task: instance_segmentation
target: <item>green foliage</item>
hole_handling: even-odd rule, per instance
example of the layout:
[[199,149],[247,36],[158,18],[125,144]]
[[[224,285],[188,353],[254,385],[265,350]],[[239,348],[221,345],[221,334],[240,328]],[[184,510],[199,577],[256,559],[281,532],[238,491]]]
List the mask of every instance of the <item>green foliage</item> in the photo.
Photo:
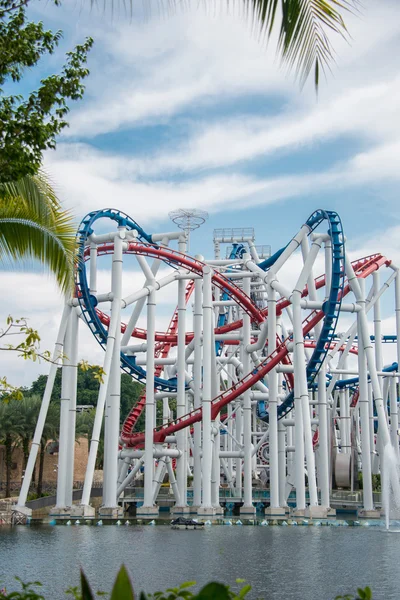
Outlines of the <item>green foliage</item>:
[[75,257],[75,225],[71,214],[62,208],[47,178],[42,171],[34,175],[27,175],[14,182],[0,182],[0,259],[2,263],[13,264],[32,259],[36,260],[47,267],[56,277],[58,283],[64,292],[71,294],[73,283],[73,268]]
[[16,577],[16,580],[20,583],[22,590],[9,593],[5,592],[4,595],[4,599],[11,600],[45,600],[44,596],[38,593],[34,590],[34,586],[39,587],[43,585],[38,581],[26,583],[22,582],[20,578]]
[[126,569],[123,564],[117,575],[113,588],[110,600],[119,600],[123,598],[126,600],[134,600],[134,594],[131,582],[128,574]]
[[19,94],[3,96],[3,85],[10,82],[17,84],[21,81],[25,69],[34,67],[44,55],[53,54],[59,43],[62,35],[61,31],[53,32],[44,29],[43,22],[35,23],[27,21],[25,1],[17,6],[8,0],[0,0],[0,164],[0,182],[16,181],[22,177],[36,174],[41,166],[43,150],[55,148],[56,137],[68,124],[65,119],[68,109],[67,100],[76,100],[82,98],[84,90],[82,81],[89,73],[86,65],[88,53],[94,42],[90,37],[66,55],[66,62],[60,74],[47,77],[41,81],[38,89],[32,92],[25,98]]
[[[238,600],[244,598],[251,589],[250,585],[244,585],[237,596],[228,586],[223,584],[212,582],[203,587],[198,594],[188,589],[196,584],[196,582],[184,582],[180,586],[173,588],[169,588],[164,592],[156,592],[153,594],[140,593],[139,600],[175,600],[179,599],[190,600]],[[122,565],[117,575],[111,594],[110,600],[134,600],[135,597],[131,581],[124,565]],[[74,596],[75,600],[94,600],[94,594],[84,573],[81,570],[81,589],[80,594],[76,588],[68,591]],[[237,583],[243,583],[243,580],[237,580]]]
[[371,588],[367,586],[367,587],[363,589],[358,587],[357,592],[357,596],[353,596],[352,594],[347,594],[343,596],[337,596],[336,595],[335,600],[372,600],[373,597]]
[[[243,600],[251,590],[251,586],[247,584],[242,586],[238,594],[231,590],[229,586],[216,582],[207,583],[198,593],[188,589],[197,584],[193,581],[185,582],[174,588],[169,588],[164,592],[156,592],[150,595],[143,592],[136,597],[126,567],[122,565],[118,573],[112,589],[110,600],[135,600],[135,596],[138,600],[176,600],[180,599],[189,600]],[[94,593],[83,571],[81,571],[81,587],[71,587],[65,592],[76,600],[95,600],[95,597],[106,596],[105,592],[99,592]],[[12,592],[8,594],[4,590],[0,590],[0,596],[3,592],[4,598],[11,600],[46,600],[43,596],[36,593],[33,587],[42,585],[38,582],[34,582],[25,584],[17,577],[22,588],[22,592]],[[373,600],[371,588],[357,588],[357,596],[350,594],[342,596],[336,596],[335,600]],[[236,584],[245,584],[245,580],[237,579]]]
[[[77,380],[77,404],[96,407],[97,403],[100,381],[103,376],[104,372],[100,366],[96,365],[89,365],[82,361],[79,365]],[[123,373],[121,376],[121,422],[123,422],[133,406],[136,404],[143,390],[143,385],[136,382],[127,374]],[[43,396],[47,381],[47,375],[41,375],[24,391],[24,395],[29,396],[36,395]],[[57,369],[51,401],[58,402],[61,396],[61,369]]]

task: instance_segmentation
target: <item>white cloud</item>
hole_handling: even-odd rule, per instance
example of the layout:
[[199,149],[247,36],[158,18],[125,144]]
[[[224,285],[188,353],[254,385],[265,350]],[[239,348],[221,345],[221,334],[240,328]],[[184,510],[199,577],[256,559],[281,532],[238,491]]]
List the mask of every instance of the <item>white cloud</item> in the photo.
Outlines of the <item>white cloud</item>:
[[61,199],[80,216],[93,210],[108,206],[114,206],[124,211],[144,225],[156,225],[159,221],[167,218],[168,212],[178,206],[199,207],[215,212],[223,210],[228,204],[230,210],[242,209],[244,200],[247,206],[267,204],[290,198],[296,198],[306,195],[315,195],[325,190],[349,188],[379,181],[398,180],[400,176],[397,159],[400,151],[400,139],[390,143],[374,147],[370,151],[358,154],[346,163],[334,164],[331,169],[321,172],[265,178],[235,174],[221,174],[183,181],[170,181],[142,182],[129,174],[129,164],[122,157],[110,156],[82,145],[60,144],[57,154],[48,155],[45,167],[56,182]]
[[153,19],[145,24],[136,22],[104,30],[100,42],[104,43],[103,52],[112,56],[115,63],[108,62],[105,68],[102,93],[71,114],[71,127],[65,132],[65,136],[90,136],[115,130],[129,125],[142,124],[149,120],[153,123],[172,116],[185,109],[214,104],[223,97],[238,96],[247,96],[252,93],[287,92],[292,85],[274,63],[274,53],[265,51],[250,33],[245,23],[239,19],[228,16],[215,18],[199,13],[182,14],[167,20]]
[[358,88],[351,88],[335,99],[299,110],[289,109],[282,115],[275,117],[235,117],[227,120],[221,119],[215,124],[199,123],[194,126],[193,135],[176,150],[172,149],[146,158],[133,161],[133,169],[144,175],[164,174],[173,171],[187,172],[191,170],[224,167],[281,151],[298,151],[304,147],[320,144],[347,135],[357,135],[362,139],[373,140],[392,139],[400,134],[400,122],[397,117],[398,113],[397,99],[400,93],[400,79],[396,78],[394,80]]

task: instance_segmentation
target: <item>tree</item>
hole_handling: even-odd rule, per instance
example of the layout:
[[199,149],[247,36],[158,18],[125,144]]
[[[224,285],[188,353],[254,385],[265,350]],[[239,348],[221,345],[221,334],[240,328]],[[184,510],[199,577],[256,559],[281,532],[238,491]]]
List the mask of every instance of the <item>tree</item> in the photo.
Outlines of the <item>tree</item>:
[[[45,30],[42,23],[28,22],[26,16],[27,1],[0,0],[0,262],[17,262],[32,258],[47,266],[56,276],[57,281],[64,292],[72,291],[75,248],[75,229],[72,217],[68,211],[63,210],[46,176],[40,171],[43,151],[56,146],[56,137],[68,124],[65,119],[68,109],[67,101],[81,99],[84,91],[83,81],[89,72],[86,66],[87,56],[94,41],[90,38],[67,54],[67,60],[60,74],[47,77],[41,81],[38,89],[25,96],[21,95],[19,87],[25,69],[35,67],[43,56],[54,52],[62,36],[62,31],[53,32]],[[13,87],[17,87],[15,94],[4,95],[4,85]]]
[[[64,292],[72,291],[75,250],[75,226],[71,214],[67,211],[63,210],[49,181],[42,171],[34,175],[27,175],[16,181],[0,182],[0,262],[5,263],[18,263],[31,258],[46,266],[56,277],[58,283]],[[0,179],[1,177],[1,155],[0,157]],[[1,122],[1,106],[0,108],[0,124]]]
[[11,482],[12,460],[12,455],[18,438],[19,430],[19,425],[18,414],[15,408],[16,399],[8,403],[0,402],[0,440],[5,446],[6,481],[6,497],[10,497],[11,493]]
[[93,408],[89,410],[84,410],[77,413],[76,418],[76,437],[85,437],[88,441],[88,451],[89,449],[89,444],[92,434],[94,424],[95,416],[95,409]]
[[[99,374],[103,373],[101,367],[97,365],[89,365],[87,369],[79,369],[77,380],[77,404],[96,407],[98,397],[100,382]],[[126,373],[121,373],[121,422],[123,422],[133,406],[134,406],[143,390],[143,385],[135,381]],[[47,381],[47,375],[40,375],[25,391],[26,395],[30,396],[34,395],[43,396]],[[51,402],[59,403],[61,395],[61,388],[62,368],[57,370],[51,400]]]
[[33,396],[29,397],[25,396],[17,404],[13,402],[13,407],[18,413],[18,423],[19,425],[17,433],[23,453],[23,461],[22,470],[25,471],[29,455],[30,445],[33,438],[41,404],[41,398],[37,396]]
[[45,30],[41,22],[37,23],[27,22],[26,11],[27,1],[0,0],[0,182],[15,182],[28,175],[36,175],[40,169],[43,151],[56,146],[56,137],[68,124],[65,119],[68,109],[67,101],[81,99],[84,91],[83,80],[89,72],[86,66],[88,53],[94,41],[89,37],[83,43],[67,54],[67,60],[60,74],[47,77],[41,81],[39,88],[25,97],[17,93],[9,96],[3,95],[3,85],[11,83],[17,84],[22,80],[24,69],[35,67],[45,54],[53,54],[62,36],[62,31],[53,32]]
[[43,430],[40,444],[39,465],[37,489],[36,492],[39,497],[42,495],[43,479],[43,473],[45,452],[49,441],[57,441],[59,434],[60,406],[50,402],[47,413],[46,420]]

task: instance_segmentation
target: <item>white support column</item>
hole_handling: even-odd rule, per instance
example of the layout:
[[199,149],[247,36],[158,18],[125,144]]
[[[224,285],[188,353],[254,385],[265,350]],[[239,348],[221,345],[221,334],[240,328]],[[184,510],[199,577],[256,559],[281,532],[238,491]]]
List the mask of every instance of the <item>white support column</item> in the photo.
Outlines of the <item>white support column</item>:
[[[212,433],[212,483],[211,485],[212,505],[215,510],[216,514],[223,514],[223,510],[219,503],[220,473],[221,468],[219,455],[220,453],[220,417],[218,414],[212,421],[211,425]],[[212,398],[216,398],[220,392],[220,377],[217,368],[216,345],[214,331],[214,318],[213,316],[211,329],[212,341],[211,347],[212,353],[211,365],[212,369]]]
[[211,480],[212,458],[211,421],[212,379],[212,333],[211,329],[213,324],[212,287],[212,269],[208,266],[203,266],[203,384],[202,407],[202,484],[203,488],[202,503],[198,511],[198,515],[214,515],[216,510],[212,507],[211,498]]
[[392,445],[396,453],[397,457],[399,456],[399,440],[398,431],[399,427],[397,398],[396,379],[392,376],[389,383],[390,411],[390,432]]
[[[178,419],[187,413],[186,403],[185,380],[185,346],[186,324],[185,284],[185,280],[178,280],[178,335],[177,358],[177,417]],[[187,479],[187,433],[184,428],[176,433],[177,447],[182,453],[177,460],[177,480],[181,505],[174,507],[173,512],[176,513],[189,512],[187,501],[186,483]]]
[[323,364],[318,374],[318,392],[319,426],[319,450],[320,458],[319,462],[320,466],[319,481],[319,485],[321,492],[321,507],[329,509],[330,505],[329,482],[329,470],[328,431],[328,414],[327,407],[326,384],[326,369],[325,364]]
[[[249,388],[243,395],[243,443],[244,447],[243,474],[243,505],[240,510],[240,514],[252,515],[257,511],[253,505],[252,492],[252,462],[251,429],[251,418],[252,414],[251,407],[251,393]],[[243,311],[242,316],[243,322],[242,367],[244,376],[250,372],[251,365],[250,356],[248,352],[251,341],[251,322],[250,317],[247,313]],[[243,292],[250,298],[250,279],[246,277],[243,281]],[[244,256],[250,258],[249,254]]]
[[309,408],[309,398],[307,386],[306,370],[304,350],[304,343],[301,319],[301,307],[300,303],[301,295],[297,290],[293,295],[293,329],[294,351],[295,381],[298,380],[298,391],[301,401],[304,432],[304,444],[306,457],[310,503],[310,512],[314,507],[318,506],[318,497],[316,484],[315,457],[313,449],[311,424]]
[[278,423],[278,458],[279,480],[279,506],[283,508],[287,506],[286,497],[286,433],[286,429],[281,420]]
[[58,457],[57,487],[56,506],[51,514],[62,514],[66,512],[65,510],[68,505],[66,498],[68,449],[69,427],[69,415],[71,387],[71,374],[72,369],[71,364],[72,337],[71,324],[71,318],[74,311],[71,311],[68,321],[64,342],[64,354],[62,372],[60,408],[59,452]]
[[[269,451],[270,473],[270,507],[265,512],[271,515],[285,513],[278,510],[280,506],[279,497],[279,473],[278,450],[278,420],[277,416],[278,398],[278,374],[275,367],[268,373],[269,399]],[[268,304],[268,354],[270,354],[276,349],[276,293],[272,286],[267,284]]]
[[397,351],[397,355],[398,371],[400,371],[400,271],[397,271],[395,279],[395,311],[396,327],[397,345],[396,343]]
[[[196,279],[194,286],[194,312],[193,316],[194,332],[194,364],[193,368],[194,398],[194,409],[200,408],[201,403],[201,382],[202,360],[201,333],[202,335],[202,280]],[[194,432],[193,437],[194,445],[193,462],[194,460],[193,471],[193,508],[201,506],[201,422],[194,423]]]
[[78,359],[79,337],[79,316],[78,309],[74,308],[71,314],[71,335],[72,339],[71,356],[71,366],[69,367],[71,371],[70,381],[71,387],[70,392],[69,415],[69,421],[67,451],[66,491],[66,506],[72,506],[73,500],[74,465],[75,451],[76,410],[77,396]]
[[[103,483],[103,502],[99,514],[103,516],[119,517],[117,498],[119,427],[120,423],[120,402],[121,384],[120,361],[121,335],[120,326],[116,326],[115,336],[106,401],[107,405],[106,411],[107,417],[105,421],[105,446],[104,451],[105,475]],[[125,228],[120,228],[114,240],[114,250],[112,264],[112,272],[111,287],[113,295],[112,310],[112,316],[118,324],[121,320],[122,278],[123,254],[123,240],[125,236]]]
[[[363,476],[363,497],[364,511],[373,511],[372,477],[371,462],[370,426],[369,417],[368,381],[367,368],[364,346],[362,339],[362,329],[363,325],[362,316],[362,311],[358,311],[357,316],[358,338],[359,339],[358,350],[359,391],[359,398],[358,402],[360,407],[361,431],[362,470]],[[363,293],[359,301],[363,311],[365,309],[365,297]]]
[[153,433],[155,410],[154,377],[155,377],[155,328],[156,306],[156,292],[152,287],[147,300],[147,357],[146,380],[145,430],[144,478],[144,499],[143,506],[137,508],[137,514],[143,516],[149,516],[158,515],[158,507],[154,506],[153,501],[153,485],[154,463],[153,453],[154,435]]
[[[237,443],[235,445],[237,451],[243,451],[243,435],[243,425],[242,408],[242,404],[238,400],[235,415],[235,438]],[[242,458],[236,458],[235,463],[235,469],[236,473],[235,478],[235,488],[237,497],[242,497],[242,483],[243,479],[242,466]]]
[[68,321],[72,308],[70,303],[66,303],[64,307],[56,342],[49,374],[37,422],[26,469],[16,507],[17,511],[27,514],[31,514],[31,509],[28,509],[25,505],[27,498],[34,468],[47,415],[48,408],[50,401],[58,366],[58,361],[63,350],[64,339]]
[[374,325],[375,347],[375,359],[376,367],[377,371],[382,371],[383,366],[382,351],[382,337],[381,320],[380,297],[376,295],[378,295],[380,288],[380,274],[378,270],[373,273],[374,294],[377,298],[374,304]]

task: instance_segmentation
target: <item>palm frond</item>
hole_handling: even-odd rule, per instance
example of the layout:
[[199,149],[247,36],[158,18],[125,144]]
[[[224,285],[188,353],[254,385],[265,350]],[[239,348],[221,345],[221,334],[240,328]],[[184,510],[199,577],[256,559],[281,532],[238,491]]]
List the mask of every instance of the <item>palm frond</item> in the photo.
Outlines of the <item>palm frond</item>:
[[[294,68],[303,86],[312,71],[314,71],[314,81],[316,89],[318,89],[320,71],[326,69],[333,59],[334,54],[333,47],[329,34],[334,33],[346,38],[348,37],[347,29],[341,13],[353,11],[359,4],[359,0],[280,0],[281,12],[281,19],[278,46],[278,52],[291,69]],[[261,32],[269,37],[274,29],[278,12],[278,0],[243,0],[251,6],[254,19]]]
[[[290,69],[294,68],[303,85],[311,73],[314,70],[314,83],[318,89],[320,71],[328,68],[333,59],[334,53],[331,38],[333,33],[348,38],[348,33],[343,17],[343,13],[354,12],[360,4],[362,0],[224,0],[228,8],[232,5],[243,7],[244,16],[251,24],[252,30],[262,38],[269,38],[277,26],[279,30],[278,46],[277,52]],[[195,3],[183,0],[158,0],[157,4],[160,9],[168,14],[174,13],[177,9],[184,10],[192,5],[204,7],[208,11],[210,7],[218,5],[217,0],[199,0]],[[152,3],[148,1],[144,3],[148,8]]]
[[[0,261],[4,263],[8,260],[15,262],[21,262],[32,257],[39,261],[55,274],[58,283],[64,292],[71,291],[73,283],[73,268],[75,253],[75,230],[71,216],[68,211],[63,211],[59,206],[55,206],[53,211],[42,207],[38,207],[35,201],[30,202],[26,195],[22,198],[8,195],[0,198]],[[50,196],[49,203],[53,201]]]
[[60,203],[48,177],[43,171],[39,171],[36,175],[23,177],[16,181],[0,182],[0,205],[9,203],[16,199],[25,206],[30,206],[34,208],[39,216],[43,216],[52,215],[54,219],[58,212],[62,211]]

